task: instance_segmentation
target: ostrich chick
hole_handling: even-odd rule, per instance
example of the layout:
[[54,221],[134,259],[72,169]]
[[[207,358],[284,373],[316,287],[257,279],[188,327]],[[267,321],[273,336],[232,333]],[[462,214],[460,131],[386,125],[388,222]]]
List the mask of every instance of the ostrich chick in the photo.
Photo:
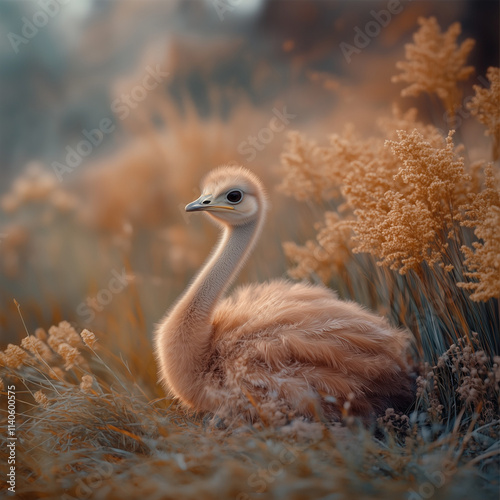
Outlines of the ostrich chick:
[[285,412],[307,417],[322,415],[334,420],[340,416],[345,403],[349,400],[351,413],[366,419],[391,407],[405,410],[411,402],[410,382],[404,366],[407,338],[405,333],[391,327],[385,319],[370,312],[355,303],[340,300],[333,291],[324,287],[279,280],[238,288],[232,296],[224,298],[224,293],[235,278],[252,251],[262,230],[268,206],[264,188],[256,176],[242,167],[220,167],[207,175],[202,184],[202,196],[185,207],[187,212],[203,211],[222,227],[222,238],[195,279],[157,328],[155,342],[161,377],[166,389],[190,409],[252,420],[262,414],[261,410],[271,404]]

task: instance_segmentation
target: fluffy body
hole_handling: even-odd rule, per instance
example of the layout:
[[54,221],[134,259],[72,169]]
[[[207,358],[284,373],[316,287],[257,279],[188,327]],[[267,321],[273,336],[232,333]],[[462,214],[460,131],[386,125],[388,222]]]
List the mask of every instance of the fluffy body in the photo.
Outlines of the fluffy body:
[[[365,418],[391,407],[406,409],[411,401],[409,378],[405,370],[406,333],[391,327],[385,319],[366,310],[356,303],[339,300],[334,292],[324,287],[280,280],[238,288],[231,297],[222,297],[250,253],[261,231],[267,206],[265,192],[260,182],[253,174],[242,168],[226,167],[212,172],[204,182],[202,196],[186,208],[207,211],[223,228],[223,235],[216,249],[189,288],[159,326],[156,335],[156,347],[160,368],[160,376],[167,390],[192,409],[216,413],[220,415],[250,419],[263,415],[262,409],[271,405],[281,415],[339,417],[348,400],[351,413]],[[243,192],[244,200],[233,207],[223,199],[233,188]]]

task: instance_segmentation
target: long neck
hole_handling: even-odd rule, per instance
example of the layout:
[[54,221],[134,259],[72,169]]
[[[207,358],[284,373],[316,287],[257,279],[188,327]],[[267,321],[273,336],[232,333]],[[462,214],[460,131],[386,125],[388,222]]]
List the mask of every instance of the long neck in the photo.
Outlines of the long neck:
[[175,309],[182,308],[183,312],[199,321],[209,321],[215,306],[224,292],[237,275],[252,250],[255,243],[258,221],[254,221],[245,225],[225,228],[218,245],[196,278]]
[[260,232],[264,217],[244,225],[225,228],[221,239],[215,250],[191,285],[160,327],[157,334],[157,353],[160,361],[162,375],[166,386],[178,397],[190,406],[203,407],[203,376],[211,350],[212,318],[217,302],[240,270],[253,248]]

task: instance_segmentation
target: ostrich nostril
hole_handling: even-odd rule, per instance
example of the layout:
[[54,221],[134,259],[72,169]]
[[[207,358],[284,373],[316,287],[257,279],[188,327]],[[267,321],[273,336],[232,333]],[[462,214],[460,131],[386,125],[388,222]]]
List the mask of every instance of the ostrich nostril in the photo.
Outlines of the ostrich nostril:
[[210,200],[204,200],[202,203],[206,205],[209,204],[210,204]]

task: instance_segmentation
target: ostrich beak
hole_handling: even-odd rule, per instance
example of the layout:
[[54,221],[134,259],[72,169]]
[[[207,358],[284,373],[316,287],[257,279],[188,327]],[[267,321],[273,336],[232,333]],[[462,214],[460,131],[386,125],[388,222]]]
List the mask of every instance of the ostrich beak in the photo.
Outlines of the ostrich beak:
[[200,204],[199,200],[196,200],[186,205],[185,210],[187,212],[201,211],[206,209],[206,207]]
[[213,204],[214,201],[212,195],[202,195],[201,197],[185,206],[185,212],[206,211],[234,210],[234,207],[226,205],[216,204],[218,205]]

